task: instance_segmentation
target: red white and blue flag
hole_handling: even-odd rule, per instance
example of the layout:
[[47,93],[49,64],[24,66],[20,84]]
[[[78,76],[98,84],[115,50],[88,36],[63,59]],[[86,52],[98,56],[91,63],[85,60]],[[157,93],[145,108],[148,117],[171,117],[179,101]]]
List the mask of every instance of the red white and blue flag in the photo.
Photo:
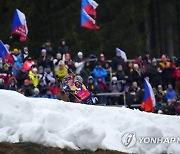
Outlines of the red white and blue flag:
[[28,31],[26,20],[25,14],[20,11],[21,10],[16,9],[14,15],[12,27],[12,32],[10,33],[17,35],[21,36],[20,37],[20,41],[23,42],[21,41],[26,41],[27,37]]
[[98,5],[98,3],[97,3],[93,0],[82,0],[82,7],[87,14],[92,15],[95,19],[96,17],[96,9]]
[[81,26],[86,28],[95,29],[99,29],[99,27],[95,24],[96,20],[95,22],[96,16],[96,9],[98,5],[94,0],[82,0],[81,15]]
[[11,65],[13,65],[14,61],[13,57],[11,56],[8,50],[2,41],[0,39],[0,58],[2,59],[7,63]]
[[145,85],[143,86],[145,86],[144,101],[146,108],[148,108],[149,112],[151,110],[152,112],[154,108],[156,103],[155,98],[155,96],[151,85],[145,78]]

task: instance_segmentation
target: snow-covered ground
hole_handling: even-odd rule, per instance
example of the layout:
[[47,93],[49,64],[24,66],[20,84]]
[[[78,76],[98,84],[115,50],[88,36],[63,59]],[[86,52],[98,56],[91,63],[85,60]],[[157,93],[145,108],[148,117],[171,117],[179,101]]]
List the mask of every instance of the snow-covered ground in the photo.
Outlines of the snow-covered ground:
[[[137,110],[131,110],[126,108],[112,107],[92,106],[72,103],[42,98],[28,98],[16,92],[3,90],[0,90],[0,141],[5,141],[14,143],[17,142],[32,142],[42,144],[48,146],[64,148],[65,147],[76,149],[88,149],[94,151],[99,148],[102,149],[106,149],[115,150],[132,153],[142,153],[157,154],[165,152],[175,154],[180,154],[180,144],[176,143],[175,139],[180,139],[180,117],[176,116],[159,115],[155,114],[142,112]],[[172,140],[168,140],[156,143],[147,143],[151,137],[162,139],[174,139]],[[143,143],[139,143],[142,138],[144,138]]]

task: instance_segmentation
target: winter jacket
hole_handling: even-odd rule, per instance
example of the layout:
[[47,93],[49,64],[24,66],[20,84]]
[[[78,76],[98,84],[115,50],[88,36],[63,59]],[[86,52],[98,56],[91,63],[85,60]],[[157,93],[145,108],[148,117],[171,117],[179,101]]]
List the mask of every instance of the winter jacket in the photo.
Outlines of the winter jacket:
[[122,90],[121,83],[117,82],[111,82],[109,85],[109,90],[113,93],[117,93],[121,91]]
[[81,73],[80,72],[83,68],[84,67],[84,63],[83,60],[79,59],[77,60],[76,60],[75,64],[74,64],[76,69],[76,73],[77,75]]
[[68,73],[67,68],[63,67],[62,69],[58,68],[60,69],[56,70],[56,75],[61,82],[63,79],[67,74]]
[[103,82],[105,82],[105,79],[107,75],[107,73],[105,69],[101,67],[97,67],[97,65],[93,70],[94,81],[97,86],[97,81],[98,77],[101,77]]
[[36,86],[38,85],[40,80],[38,76],[38,74],[34,73],[31,71],[29,73],[29,78],[31,79],[34,86],[34,87],[38,87]]
[[115,56],[112,60],[112,61],[111,65],[114,72],[118,71],[117,70],[117,66],[119,65],[122,65],[123,69],[125,69],[125,63],[121,56],[117,57],[119,56]]
[[55,96],[51,94],[50,95],[46,94],[42,96],[44,97],[43,98],[56,99],[56,96]]
[[172,100],[175,96],[176,98],[176,92],[173,90],[168,89],[165,95],[165,96],[167,100]]
[[27,72],[24,72],[20,70],[17,74],[16,78],[18,82],[17,82],[19,89],[23,84],[25,79],[28,79],[29,77]]

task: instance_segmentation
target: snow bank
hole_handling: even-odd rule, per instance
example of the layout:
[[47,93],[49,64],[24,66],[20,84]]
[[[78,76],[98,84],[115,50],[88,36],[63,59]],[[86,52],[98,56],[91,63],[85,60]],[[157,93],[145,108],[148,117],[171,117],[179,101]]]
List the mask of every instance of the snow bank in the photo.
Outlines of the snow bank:
[[[143,137],[166,138],[176,138],[180,137],[180,118],[176,116],[159,115],[150,113],[141,112],[137,110],[132,110],[125,108],[92,106],[72,103],[42,98],[28,98],[16,92],[3,90],[0,90],[0,141],[5,141],[14,143],[17,142],[30,142],[42,144],[48,146],[64,148],[65,147],[76,149],[88,149],[94,151],[98,149],[106,149],[122,151],[132,153],[132,152],[136,153],[157,154],[164,152],[176,154],[180,153],[180,146],[176,142],[156,143],[140,143],[139,139]],[[129,133],[134,134],[132,141],[127,144]],[[143,140],[147,142],[149,140]]]

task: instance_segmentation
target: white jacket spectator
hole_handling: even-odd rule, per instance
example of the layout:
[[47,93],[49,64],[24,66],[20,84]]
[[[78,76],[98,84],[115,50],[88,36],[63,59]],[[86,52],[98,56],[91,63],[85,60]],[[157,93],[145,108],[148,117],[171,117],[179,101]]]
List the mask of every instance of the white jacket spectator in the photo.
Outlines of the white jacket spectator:
[[78,57],[75,63],[76,73],[76,75],[80,74],[80,72],[84,66],[85,61],[83,59],[83,53],[82,52],[78,52]]

